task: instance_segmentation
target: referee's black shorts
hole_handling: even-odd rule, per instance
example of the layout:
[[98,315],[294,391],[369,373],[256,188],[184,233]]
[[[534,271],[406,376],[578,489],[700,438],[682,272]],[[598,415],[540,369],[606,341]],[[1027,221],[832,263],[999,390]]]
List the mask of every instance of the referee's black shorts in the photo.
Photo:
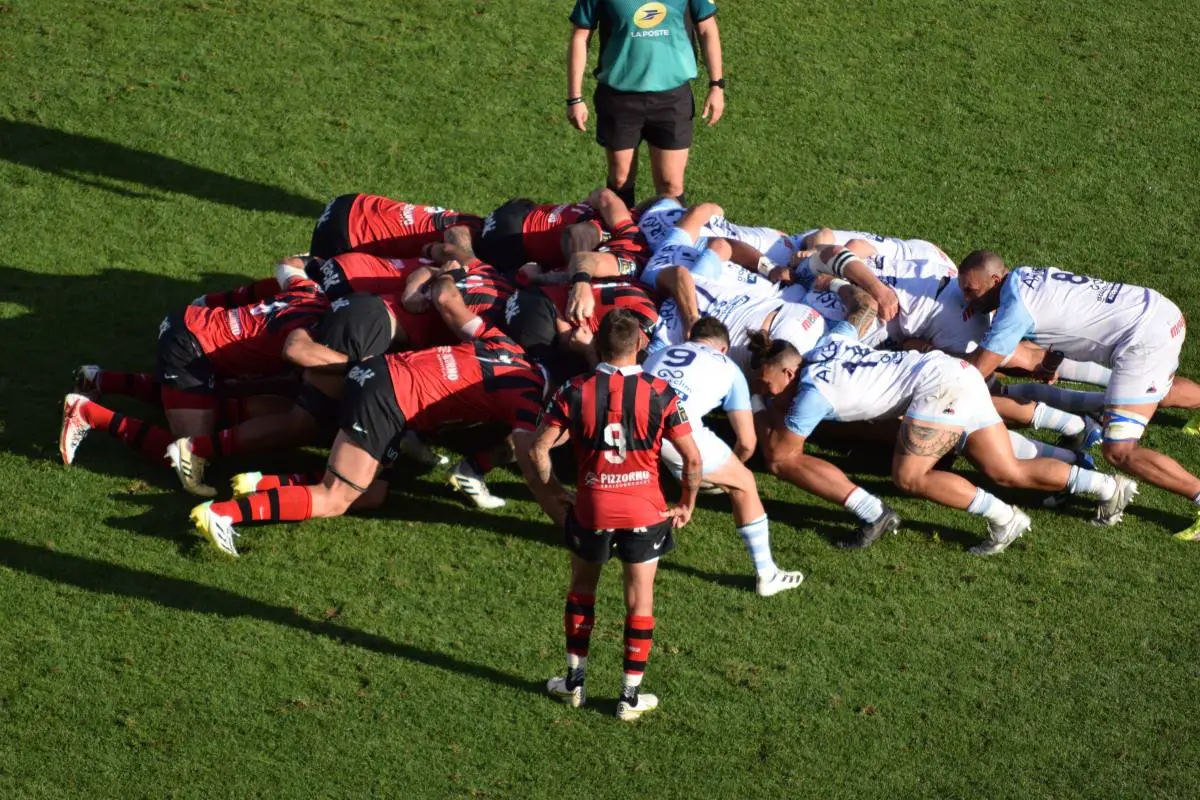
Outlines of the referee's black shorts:
[[623,150],[636,148],[643,140],[655,148],[666,150],[681,150],[691,148],[695,105],[690,83],[686,83],[674,89],[658,92],[622,92],[603,84],[598,84],[593,98],[597,116],[597,143],[609,150]]

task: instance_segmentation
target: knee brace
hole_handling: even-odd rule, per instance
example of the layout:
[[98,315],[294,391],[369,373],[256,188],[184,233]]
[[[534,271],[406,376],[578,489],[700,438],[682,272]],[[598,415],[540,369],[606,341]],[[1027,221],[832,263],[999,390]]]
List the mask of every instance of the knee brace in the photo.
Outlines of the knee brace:
[[1103,437],[1103,442],[1139,441],[1143,434],[1150,419],[1138,414],[1121,409],[1106,409],[1102,417],[1104,426]]

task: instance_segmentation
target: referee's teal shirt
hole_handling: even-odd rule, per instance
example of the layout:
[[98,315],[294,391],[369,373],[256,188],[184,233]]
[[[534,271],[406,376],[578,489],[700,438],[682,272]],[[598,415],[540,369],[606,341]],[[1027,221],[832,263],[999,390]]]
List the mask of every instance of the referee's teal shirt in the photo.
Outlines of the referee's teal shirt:
[[689,12],[696,23],[716,14],[715,0],[577,0],[570,18],[575,27],[600,30],[600,54],[595,76],[599,82],[619,91],[632,92],[658,92],[676,88],[697,77],[697,65],[685,22],[685,12]]

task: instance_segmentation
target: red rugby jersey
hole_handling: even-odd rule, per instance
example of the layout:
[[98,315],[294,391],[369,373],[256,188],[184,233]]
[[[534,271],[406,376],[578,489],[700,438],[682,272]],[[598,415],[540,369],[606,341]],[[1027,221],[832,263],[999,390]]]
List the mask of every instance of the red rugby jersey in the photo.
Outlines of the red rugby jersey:
[[288,367],[282,356],[283,344],[291,330],[315,325],[328,310],[329,301],[311,280],[294,280],[288,290],[262,302],[230,308],[186,307],[184,314],[185,323],[218,375],[224,377],[277,374]]
[[[514,287],[489,265],[476,261],[467,271],[465,277],[457,281],[456,285],[468,309],[492,326],[503,320],[505,304],[514,291]],[[457,333],[449,329],[439,313],[431,308],[423,313],[413,313],[406,310],[401,303],[402,294],[384,294],[379,296],[395,317],[399,328],[407,334],[410,350],[418,350],[436,346],[457,344],[461,341]]]
[[399,201],[381,196],[360,194],[355,197],[348,216],[348,233],[351,250],[392,258],[404,258],[417,257],[425,244],[442,240],[443,231],[457,224],[466,224],[477,230],[483,226],[479,217],[440,207],[420,205]]
[[636,274],[640,272],[653,254],[652,249],[637,225],[630,220],[616,227],[612,238],[598,247],[596,251],[611,253],[623,262],[621,274],[630,279]]
[[386,356],[397,403],[411,429],[430,433],[442,425],[457,423],[503,422],[515,430],[535,430],[545,390],[545,379],[540,369],[528,361],[521,347],[497,329],[487,328],[480,336],[469,342]]
[[593,373],[579,376],[562,386],[544,410],[543,424],[569,430],[579,467],[574,512],[579,523],[589,529],[643,528],[662,522],[667,505],[659,484],[659,455],[663,436],[673,441],[691,433],[691,425],[670,384],[641,370],[640,366],[616,367],[602,363]]
[[357,292],[376,294],[398,294],[403,291],[408,275],[420,266],[429,266],[432,262],[418,257],[401,259],[384,258],[364,253],[345,253],[321,262],[314,260],[306,269],[307,276],[317,283],[323,292],[332,300]]
[[[635,285],[624,283],[611,283],[609,284],[593,284],[592,289],[595,300],[595,309],[592,315],[587,321],[587,325],[593,334],[597,333],[602,320],[607,313],[616,308],[625,308],[632,312],[638,320],[643,330],[648,336],[660,317],[653,301],[646,291]],[[572,287],[563,283],[541,287],[543,292],[551,299],[560,317],[565,318],[567,302]]]
[[593,220],[595,215],[591,207],[585,204],[543,204],[532,209],[523,222],[522,231],[522,242],[527,258],[549,269],[566,266],[567,259],[562,247],[562,236],[565,228],[575,223]]

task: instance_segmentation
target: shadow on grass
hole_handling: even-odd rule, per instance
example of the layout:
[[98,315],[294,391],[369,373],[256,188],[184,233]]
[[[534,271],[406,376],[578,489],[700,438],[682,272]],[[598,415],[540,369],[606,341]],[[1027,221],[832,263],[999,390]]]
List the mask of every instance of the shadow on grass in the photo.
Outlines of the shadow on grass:
[[93,592],[146,600],[166,608],[230,618],[248,617],[326,638],[335,642],[406,660],[536,695],[544,695],[543,685],[481,664],[456,658],[328,621],[316,621],[298,615],[291,609],[267,603],[222,589],[182,579],[160,575],[107,562],[57,552],[0,537],[0,564],[21,572]]
[[115,181],[139,184],[149,189],[179,193],[245,210],[275,212],[315,219],[323,210],[323,203],[270,185],[231,176],[169,157],[129,147],[92,136],[70,133],[25,122],[0,119],[0,159],[126,196],[144,197],[148,195],[109,183]]

